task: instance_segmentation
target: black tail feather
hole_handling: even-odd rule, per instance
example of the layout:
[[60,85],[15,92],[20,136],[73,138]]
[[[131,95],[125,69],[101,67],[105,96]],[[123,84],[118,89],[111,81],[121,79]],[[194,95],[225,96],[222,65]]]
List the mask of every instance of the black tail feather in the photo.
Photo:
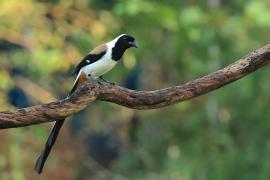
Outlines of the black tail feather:
[[[43,167],[48,156],[55,142],[61,128],[65,120],[66,119],[59,119],[61,120],[57,120],[54,125],[49,136],[45,145],[45,147],[41,154],[36,162],[35,169],[35,171],[39,174],[43,173],[42,172]],[[78,82],[80,74],[79,72],[78,77],[77,76],[75,83],[73,85],[72,89],[68,95],[67,97],[69,97],[76,89],[78,85],[79,81]]]
[[66,119],[60,119],[62,120],[57,120],[53,127],[45,145],[45,147],[41,154],[36,162],[35,169],[35,171],[39,174],[41,173],[46,160],[55,142],[61,128],[65,120]]

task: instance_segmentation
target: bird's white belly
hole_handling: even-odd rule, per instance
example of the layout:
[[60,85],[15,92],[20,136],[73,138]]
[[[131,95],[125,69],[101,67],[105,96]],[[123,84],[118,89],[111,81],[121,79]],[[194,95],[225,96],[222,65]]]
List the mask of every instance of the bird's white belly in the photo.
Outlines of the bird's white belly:
[[83,68],[82,69],[82,70],[88,77],[97,78],[103,75],[109,71],[115,66],[117,62],[110,59],[105,59],[105,58],[88,65]]

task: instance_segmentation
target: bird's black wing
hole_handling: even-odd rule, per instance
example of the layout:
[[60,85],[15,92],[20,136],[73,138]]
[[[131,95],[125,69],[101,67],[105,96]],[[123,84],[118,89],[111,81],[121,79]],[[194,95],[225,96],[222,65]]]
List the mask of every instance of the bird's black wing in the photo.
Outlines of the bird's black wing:
[[97,61],[103,57],[106,53],[107,49],[105,45],[100,45],[102,46],[99,46],[92,51],[86,56],[85,56],[77,66],[74,73],[78,75],[79,72],[81,68],[82,68],[87,65],[91,64]]

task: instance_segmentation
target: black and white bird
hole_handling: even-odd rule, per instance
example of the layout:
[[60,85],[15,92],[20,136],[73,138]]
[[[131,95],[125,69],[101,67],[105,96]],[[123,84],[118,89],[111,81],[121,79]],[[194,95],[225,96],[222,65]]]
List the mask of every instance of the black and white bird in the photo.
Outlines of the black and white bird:
[[[131,47],[137,47],[137,44],[135,38],[131,36],[126,34],[122,34],[111,41],[101,45],[95,48],[86,56],[82,60],[78,65],[75,70],[77,77],[69,94],[68,97],[75,91],[79,84],[89,79],[93,79],[95,80],[100,79],[106,81],[101,77],[115,66],[122,56],[124,54],[125,50]],[[61,119],[56,121],[52,129],[45,145],[45,147],[38,159],[36,163],[35,168],[36,172],[40,174],[42,171],[45,162],[58,135],[60,129],[64,123],[65,119]]]

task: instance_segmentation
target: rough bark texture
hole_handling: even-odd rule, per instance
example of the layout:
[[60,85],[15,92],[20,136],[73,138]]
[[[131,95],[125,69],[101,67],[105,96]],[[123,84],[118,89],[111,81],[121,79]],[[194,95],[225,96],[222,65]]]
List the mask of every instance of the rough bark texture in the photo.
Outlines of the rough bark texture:
[[195,80],[186,83],[186,84],[153,91],[136,91],[127,89],[116,85],[106,84],[101,85],[93,81],[89,81],[80,86],[70,98],[57,101],[46,104],[8,111],[4,111],[0,112],[0,129],[11,128],[31,125],[41,123],[53,121],[69,116],[83,109],[90,103],[97,100],[107,101],[131,108],[138,109],[152,109],[166,106],[196,97],[205,94],[243,77],[259,68],[264,66],[270,62],[270,44],[269,44],[253,52],[241,59],[223,69],[217,71]]

